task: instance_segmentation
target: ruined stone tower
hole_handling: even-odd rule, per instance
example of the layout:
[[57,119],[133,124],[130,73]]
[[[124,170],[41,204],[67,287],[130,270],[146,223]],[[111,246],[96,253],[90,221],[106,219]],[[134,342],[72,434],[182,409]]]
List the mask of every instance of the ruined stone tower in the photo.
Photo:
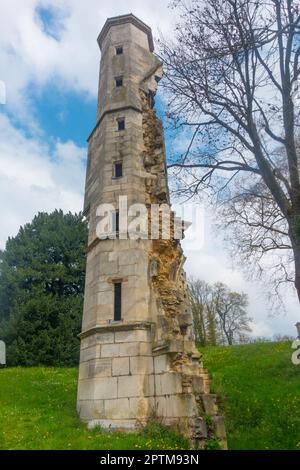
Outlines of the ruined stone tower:
[[[214,435],[225,443],[224,421],[217,414],[216,396],[209,393],[209,376],[200,361],[200,356],[194,344],[191,313],[188,302],[185,275],[183,269],[184,258],[179,240],[173,238],[177,219],[172,218],[170,239],[152,239],[143,236],[133,239],[127,236],[129,231],[120,226],[120,196],[126,196],[128,209],[134,204],[143,204],[148,210],[147,223],[151,225],[150,207],[160,203],[170,208],[166,171],[164,142],[162,124],[156,116],[153,105],[157,84],[162,76],[162,64],[153,53],[153,42],[151,29],[132,14],[108,19],[101,32],[98,41],[102,54],[101,60],[97,124],[89,138],[89,147],[84,212],[89,221],[89,229],[84,310],[81,337],[81,349],[78,394],[78,411],[81,418],[91,426],[99,424],[107,428],[131,429],[152,419],[157,419],[168,425],[174,425],[202,444]],[[98,238],[97,225],[101,218],[99,207],[108,203],[117,209],[111,215],[114,238]]]

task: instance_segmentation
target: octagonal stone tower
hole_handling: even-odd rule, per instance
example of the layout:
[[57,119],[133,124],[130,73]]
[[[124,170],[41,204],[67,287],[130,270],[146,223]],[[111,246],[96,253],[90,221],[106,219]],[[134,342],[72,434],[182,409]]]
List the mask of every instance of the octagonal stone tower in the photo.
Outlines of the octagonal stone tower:
[[[162,76],[162,64],[153,53],[154,48],[151,29],[135,16],[131,14],[108,19],[99,36],[98,41],[102,54],[100,72],[97,124],[89,138],[89,147],[84,212],[89,221],[85,295],[81,340],[81,348],[77,407],[81,418],[92,426],[99,424],[106,428],[131,429],[152,419],[158,419],[167,425],[176,425],[192,439],[197,439],[203,446],[208,438],[216,435],[225,444],[225,434],[223,422],[217,411],[216,396],[209,393],[209,377],[202,365],[194,341],[191,312],[188,301],[186,281],[183,269],[184,258],[180,242],[175,236],[176,218],[172,217],[170,238],[164,240],[160,226],[158,239],[141,236],[136,239],[129,238],[127,228],[120,225],[120,197],[126,196],[128,209],[134,204],[143,204],[148,210],[148,222],[151,226],[151,206],[161,204],[170,208],[166,169],[164,141],[162,125],[154,110],[154,98],[158,82]],[[115,237],[98,238],[97,225],[101,218],[98,207],[108,203],[117,209],[112,213]],[[210,414],[211,420],[203,419]]]

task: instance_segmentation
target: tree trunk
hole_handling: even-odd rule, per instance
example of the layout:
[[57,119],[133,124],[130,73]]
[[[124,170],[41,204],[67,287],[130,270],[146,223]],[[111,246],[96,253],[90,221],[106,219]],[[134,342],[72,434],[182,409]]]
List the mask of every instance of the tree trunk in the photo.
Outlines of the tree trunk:
[[300,303],[300,241],[296,239],[296,242],[292,237],[292,244],[294,256],[295,272],[295,279],[294,284],[297,291],[298,298]]
[[294,257],[295,275],[294,283],[297,293],[299,301],[300,303],[300,215],[295,214],[290,218],[289,223],[289,235],[291,242]]

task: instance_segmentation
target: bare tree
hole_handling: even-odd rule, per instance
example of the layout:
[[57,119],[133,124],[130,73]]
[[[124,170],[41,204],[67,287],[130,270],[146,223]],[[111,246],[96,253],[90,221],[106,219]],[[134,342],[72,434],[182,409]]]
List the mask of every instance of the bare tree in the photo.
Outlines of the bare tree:
[[246,187],[237,181],[233,185],[230,197],[224,199],[217,207],[218,219],[216,226],[228,243],[233,257],[238,257],[241,267],[246,269],[251,277],[265,277],[272,286],[273,300],[280,298],[280,288],[282,284],[294,282],[294,258],[286,221],[270,193],[264,184],[256,181],[252,187],[250,177]]
[[227,344],[231,345],[238,342],[245,342],[246,335],[251,331],[250,325],[251,319],[247,314],[248,299],[246,294],[232,291],[225,285],[221,283],[217,283],[212,286],[205,282],[197,279],[192,278],[189,282],[189,289],[193,315],[195,336],[197,344],[201,346],[223,344]]
[[169,101],[169,114],[177,129],[187,127],[190,134],[190,142],[186,151],[170,165],[177,174],[180,185],[179,192],[193,197],[205,188],[213,192],[219,205],[229,201],[228,209],[229,223],[248,228],[248,256],[259,256],[272,252],[277,254],[285,250],[289,259],[292,251],[293,269],[288,269],[286,261],[281,261],[286,280],[293,279],[300,301],[300,197],[299,156],[297,152],[296,137],[299,124],[299,108],[295,99],[300,73],[300,15],[299,0],[221,0],[191,1],[188,6],[183,0],[177,0],[174,6],[180,9],[181,17],[173,43],[161,40],[161,57],[164,61],[166,74],[164,84]]
[[215,311],[213,307],[213,300],[212,295],[213,291],[211,286],[202,280],[190,278],[189,285],[190,300],[192,309],[194,325],[195,337],[196,342],[199,346],[216,345],[218,340],[217,326],[216,322]]
[[248,299],[246,294],[230,291],[223,283],[216,283],[213,292],[214,306],[221,335],[229,345],[239,342],[244,341],[245,332],[251,332],[250,324],[251,319],[247,314]]

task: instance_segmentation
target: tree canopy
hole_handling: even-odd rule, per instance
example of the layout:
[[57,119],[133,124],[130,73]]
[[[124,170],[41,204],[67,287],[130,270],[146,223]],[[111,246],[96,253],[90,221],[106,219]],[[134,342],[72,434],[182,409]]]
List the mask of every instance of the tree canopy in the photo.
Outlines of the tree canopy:
[[77,336],[80,332],[85,278],[85,251],[87,236],[87,226],[80,214],[65,214],[61,211],[55,211],[51,214],[39,213],[32,222],[20,228],[16,237],[8,239],[5,250],[0,252],[0,335],[7,345],[8,365],[25,365],[29,366],[41,364],[52,365],[70,365],[78,363],[79,343]]

